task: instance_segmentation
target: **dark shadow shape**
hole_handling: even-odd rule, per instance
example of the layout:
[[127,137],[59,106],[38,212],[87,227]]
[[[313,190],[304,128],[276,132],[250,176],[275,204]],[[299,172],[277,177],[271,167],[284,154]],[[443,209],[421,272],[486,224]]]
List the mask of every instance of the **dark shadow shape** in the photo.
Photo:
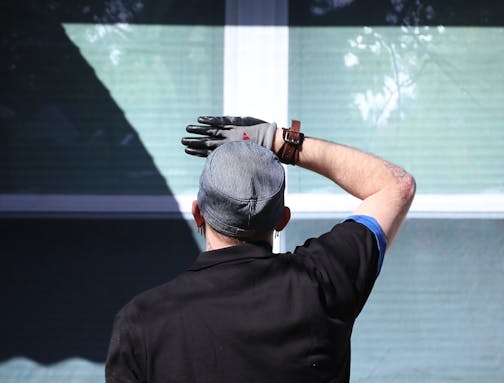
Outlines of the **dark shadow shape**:
[[135,219],[1,219],[0,226],[2,237],[0,248],[0,283],[2,306],[0,325],[0,361],[17,356],[23,356],[45,364],[53,363],[72,357],[80,357],[102,363],[105,358],[114,315],[123,305],[139,292],[166,282],[191,264],[198,250],[184,220],[153,219],[149,220]]
[[[171,195],[171,191],[124,114],[76,47],[66,35],[61,25],[77,7],[110,5],[115,2],[13,1],[9,0],[0,6],[0,193],[16,194]],[[42,363],[54,363],[67,358],[78,357],[100,362],[104,361],[114,315],[128,300],[141,291],[167,281],[188,266],[197,255],[198,249],[191,232],[180,213],[174,213],[173,219],[0,219],[0,284],[3,307],[0,322],[0,361],[19,356],[26,357]]]

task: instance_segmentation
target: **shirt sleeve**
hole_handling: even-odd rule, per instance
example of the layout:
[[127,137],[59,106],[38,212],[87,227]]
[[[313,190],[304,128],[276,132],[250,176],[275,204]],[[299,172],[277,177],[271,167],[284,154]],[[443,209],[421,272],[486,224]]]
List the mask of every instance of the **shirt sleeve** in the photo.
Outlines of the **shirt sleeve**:
[[378,277],[382,266],[387,245],[387,241],[382,229],[374,217],[363,215],[353,215],[346,218],[345,221],[351,220],[362,224],[365,226],[374,234],[378,248],[379,256],[376,276]]
[[382,262],[386,246],[385,237],[377,222],[373,218],[365,216],[352,216],[337,224],[328,232],[317,238],[312,238],[306,241],[304,245],[296,248],[294,252],[304,264],[308,273],[318,284],[322,303],[326,308],[330,316],[348,322],[353,321],[361,311],[373,287]]
[[131,324],[128,311],[128,306],[125,306],[116,316],[115,318],[106,361],[105,370],[106,383],[145,383],[143,363],[143,348],[141,340],[137,335],[134,326]]

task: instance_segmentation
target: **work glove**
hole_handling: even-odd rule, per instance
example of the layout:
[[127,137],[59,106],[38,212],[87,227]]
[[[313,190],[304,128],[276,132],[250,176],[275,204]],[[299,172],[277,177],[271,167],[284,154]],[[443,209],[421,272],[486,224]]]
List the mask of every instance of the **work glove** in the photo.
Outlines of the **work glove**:
[[270,123],[251,117],[217,116],[199,116],[198,122],[206,125],[189,125],[185,128],[187,132],[202,135],[199,137],[185,137],[181,139],[182,144],[186,146],[185,152],[191,155],[206,157],[215,149],[226,142],[246,140],[258,144],[271,150],[276,132],[277,127],[276,123]]

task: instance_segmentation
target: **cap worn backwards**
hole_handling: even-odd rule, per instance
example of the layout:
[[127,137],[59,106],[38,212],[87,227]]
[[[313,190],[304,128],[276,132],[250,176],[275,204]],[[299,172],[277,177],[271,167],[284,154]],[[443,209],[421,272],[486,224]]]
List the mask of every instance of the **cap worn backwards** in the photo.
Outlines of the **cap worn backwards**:
[[218,232],[228,236],[247,239],[274,229],[280,220],[283,213],[284,205],[285,173],[277,156],[270,150],[248,141],[234,141],[222,145],[213,151],[207,158],[200,180],[200,186],[198,194],[198,205],[207,223]]

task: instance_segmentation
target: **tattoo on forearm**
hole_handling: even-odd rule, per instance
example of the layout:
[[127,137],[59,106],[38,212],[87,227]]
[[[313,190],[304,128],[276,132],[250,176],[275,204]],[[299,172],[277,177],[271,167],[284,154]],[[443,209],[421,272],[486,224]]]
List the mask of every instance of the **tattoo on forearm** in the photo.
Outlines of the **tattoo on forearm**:
[[404,178],[407,174],[407,172],[402,168],[398,166],[391,163],[385,161],[385,166],[390,170],[392,174],[396,179],[400,179]]
[[410,200],[412,191],[414,194],[415,186],[415,180],[411,177],[409,173],[402,168],[396,165],[392,164],[388,162],[385,162],[385,166],[389,169],[400,189],[401,195],[404,200]]

